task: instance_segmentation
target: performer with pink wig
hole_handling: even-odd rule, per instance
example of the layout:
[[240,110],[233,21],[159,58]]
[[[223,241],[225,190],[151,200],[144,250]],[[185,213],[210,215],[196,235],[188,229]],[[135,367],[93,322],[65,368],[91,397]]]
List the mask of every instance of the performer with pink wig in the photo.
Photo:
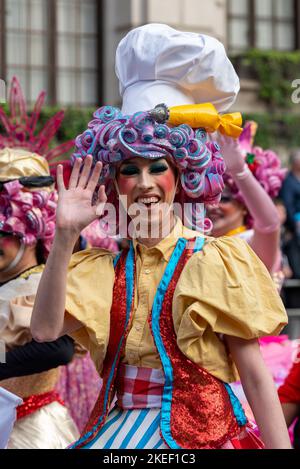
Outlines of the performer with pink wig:
[[[280,223],[278,213],[275,205],[272,201],[278,194],[286,174],[286,170],[282,168],[279,156],[272,150],[265,150],[253,144],[258,124],[252,121],[247,122],[239,139],[221,136],[219,141],[226,164],[226,172],[224,176],[225,186],[219,205],[210,208],[208,212],[213,222],[212,234],[217,237],[222,236],[237,236],[247,241],[269,270],[278,289],[280,292],[284,278],[281,263],[280,240]],[[291,367],[294,347],[294,341],[290,341],[287,336],[261,338],[259,342],[263,357],[277,387],[282,384]],[[233,389],[238,395],[246,410],[248,417],[254,419],[243,391],[241,382],[232,383]]]
[[[68,188],[64,185],[62,167],[58,168],[57,178],[59,194],[55,240],[38,291],[32,317],[31,330],[37,341],[49,341],[67,333],[87,347],[103,380],[101,392],[86,428],[72,448],[169,448],[173,449],[260,448],[264,445],[249,429],[244,411],[228,383],[237,378],[237,366],[261,431],[266,448],[290,448],[288,434],[274,386],[261,358],[257,340],[261,335],[277,334],[286,322],[286,312],[266,269],[244,240],[228,237],[214,239],[202,233],[211,225],[203,216],[203,205],[219,201],[223,187],[224,164],[218,144],[209,141],[208,134],[218,129],[226,135],[240,135],[240,114],[220,115],[217,111],[229,109],[239,88],[238,79],[222,45],[211,37],[186,32],[182,33],[162,24],[150,24],[130,31],[118,46],[116,64],[123,101],[123,111],[108,106],[98,109],[86,132],[77,138],[73,169]],[[78,234],[95,219],[102,217],[110,201],[118,214],[117,224],[121,225],[123,215],[129,218],[130,247],[117,257],[100,249],[86,250],[71,256]],[[183,225],[172,207],[175,200],[183,210],[185,202],[193,205],[186,220],[191,225],[201,227],[202,231],[193,230]],[[110,409],[116,394],[116,407]],[[56,290],[55,302],[50,293]]]
[[66,336],[48,345],[34,343],[29,329],[33,304],[38,285],[55,234],[55,217],[57,202],[57,192],[54,187],[54,180],[49,171],[49,166],[55,169],[55,159],[73,146],[73,142],[68,142],[49,151],[49,145],[63,118],[63,112],[57,113],[38,134],[36,128],[45,94],[40,93],[31,116],[27,115],[25,101],[18,80],[13,78],[10,91],[10,117],[0,107],[0,119],[5,131],[0,137],[0,338],[5,347],[7,362],[0,365],[1,389],[21,397],[23,401],[16,409],[17,420],[13,428],[8,444],[8,448],[62,448],[77,436],[78,431],[66,408],[55,390],[59,372],[58,366],[67,363],[74,354],[73,342]]
[[208,211],[214,226],[212,232],[212,236],[239,236],[246,240],[264,263],[271,273],[278,272],[280,268],[280,253],[279,249],[280,223],[276,207],[272,201],[278,194],[286,172],[281,166],[280,160],[277,154],[271,150],[265,150],[253,144],[257,126],[254,122],[247,122],[238,140],[222,135],[219,140],[226,165],[225,182],[225,187],[220,204]]

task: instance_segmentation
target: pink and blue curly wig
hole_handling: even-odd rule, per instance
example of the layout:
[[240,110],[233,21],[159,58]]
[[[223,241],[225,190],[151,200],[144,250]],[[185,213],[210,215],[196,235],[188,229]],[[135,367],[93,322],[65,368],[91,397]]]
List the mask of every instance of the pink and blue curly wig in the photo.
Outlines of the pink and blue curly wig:
[[[181,204],[189,202],[207,204],[215,204],[219,202],[224,185],[223,178],[225,167],[218,144],[210,141],[205,130],[201,128],[193,129],[185,124],[174,127],[158,123],[154,119],[148,112],[138,112],[131,116],[123,115],[119,109],[111,106],[106,106],[98,109],[93,115],[94,119],[88,123],[88,129],[76,138],[75,142],[76,150],[72,157],[73,163],[78,156],[83,159],[90,153],[93,157],[93,162],[101,161],[103,166],[100,184],[105,184],[109,202],[116,204],[117,196],[113,182],[117,165],[123,161],[135,157],[151,159],[166,158],[177,169],[179,176],[179,191],[174,201]],[[210,223],[207,219],[204,229],[210,229]]]

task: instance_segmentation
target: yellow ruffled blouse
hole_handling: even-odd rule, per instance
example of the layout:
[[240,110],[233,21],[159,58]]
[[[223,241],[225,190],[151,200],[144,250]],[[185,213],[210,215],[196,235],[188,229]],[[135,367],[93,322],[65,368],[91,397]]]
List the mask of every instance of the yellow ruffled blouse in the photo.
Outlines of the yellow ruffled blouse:
[[[268,272],[264,265],[245,241],[234,237],[223,237],[217,239],[206,237],[203,250],[193,255],[184,267],[174,293],[172,313],[179,348],[190,359],[224,382],[232,382],[239,378],[222,337],[223,334],[246,339],[251,339],[269,335],[277,335],[287,323],[287,317],[285,309]],[[93,248],[73,254],[70,264],[67,284],[66,311],[82,322],[82,327],[71,334],[75,339],[89,350],[100,375],[109,339],[110,319],[114,279],[113,254],[101,249]],[[179,237],[190,239],[203,234],[187,229],[178,218],[174,230],[154,247],[148,248],[134,240],[134,247],[136,259],[136,278],[134,308],[131,325],[122,361],[126,364],[145,367],[161,368],[162,366],[149,326],[148,320],[156,290]]]

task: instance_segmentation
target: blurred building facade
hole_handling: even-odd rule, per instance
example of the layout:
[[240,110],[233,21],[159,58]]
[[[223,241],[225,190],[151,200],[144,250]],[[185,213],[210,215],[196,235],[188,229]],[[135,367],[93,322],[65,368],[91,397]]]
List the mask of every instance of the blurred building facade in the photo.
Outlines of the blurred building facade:
[[[46,89],[48,94],[48,104],[55,105],[92,106],[109,103],[118,105],[120,101],[117,82],[114,71],[114,57],[116,47],[119,41],[131,28],[150,22],[162,22],[179,29],[205,33],[215,36],[224,43],[229,53],[238,53],[253,47],[291,51],[300,48],[300,0],[43,0],[0,0],[0,78],[8,81],[14,73],[20,78],[29,101],[33,101],[41,88]],[[256,99],[257,83],[247,77],[242,80],[242,89],[236,105],[241,111],[263,110],[263,104]]]

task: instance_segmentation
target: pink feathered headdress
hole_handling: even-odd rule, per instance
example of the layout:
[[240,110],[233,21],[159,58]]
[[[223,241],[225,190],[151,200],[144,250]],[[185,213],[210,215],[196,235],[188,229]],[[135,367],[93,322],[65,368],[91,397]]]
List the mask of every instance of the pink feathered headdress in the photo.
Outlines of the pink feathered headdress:
[[0,136],[0,149],[7,148],[21,148],[44,157],[47,161],[51,170],[51,174],[55,177],[55,173],[58,162],[64,165],[69,165],[69,159],[63,159],[59,158],[74,147],[74,139],[55,146],[51,148],[51,143],[63,120],[64,116],[64,111],[60,110],[46,122],[41,130],[37,133],[37,126],[45,99],[46,91],[41,91],[37,99],[31,114],[27,113],[26,101],[20,83],[16,76],[12,78],[9,96],[9,116],[5,113],[4,109],[0,107],[0,121],[5,131]]
[[[50,149],[50,144],[62,121],[64,113],[60,111],[47,122],[40,132],[35,132],[45,97],[45,91],[41,92],[38,97],[31,116],[27,114],[25,98],[18,80],[15,76],[12,80],[9,97],[9,105],[10,115],[6,115],[4,110],[0,107],[0,121],[5,131],[0,136],[0,147],[2,154],[0,158],[1,173],[0,192],[0,230],[20,237],[25,245],[34,245],[38,240],[42,242],[46,256],[49,252],[55,231],[55,215],[57,200],[57,193],[53,186],[54,180],[49,173],[49,167],[54,173],[58,162],[56,159],[73,147],[75,141],[70,141]],[[39,166],[39,161],[42,169],[42,175],[36,174],[36,170]],[[65,166],[69,161],[65,160]]]

